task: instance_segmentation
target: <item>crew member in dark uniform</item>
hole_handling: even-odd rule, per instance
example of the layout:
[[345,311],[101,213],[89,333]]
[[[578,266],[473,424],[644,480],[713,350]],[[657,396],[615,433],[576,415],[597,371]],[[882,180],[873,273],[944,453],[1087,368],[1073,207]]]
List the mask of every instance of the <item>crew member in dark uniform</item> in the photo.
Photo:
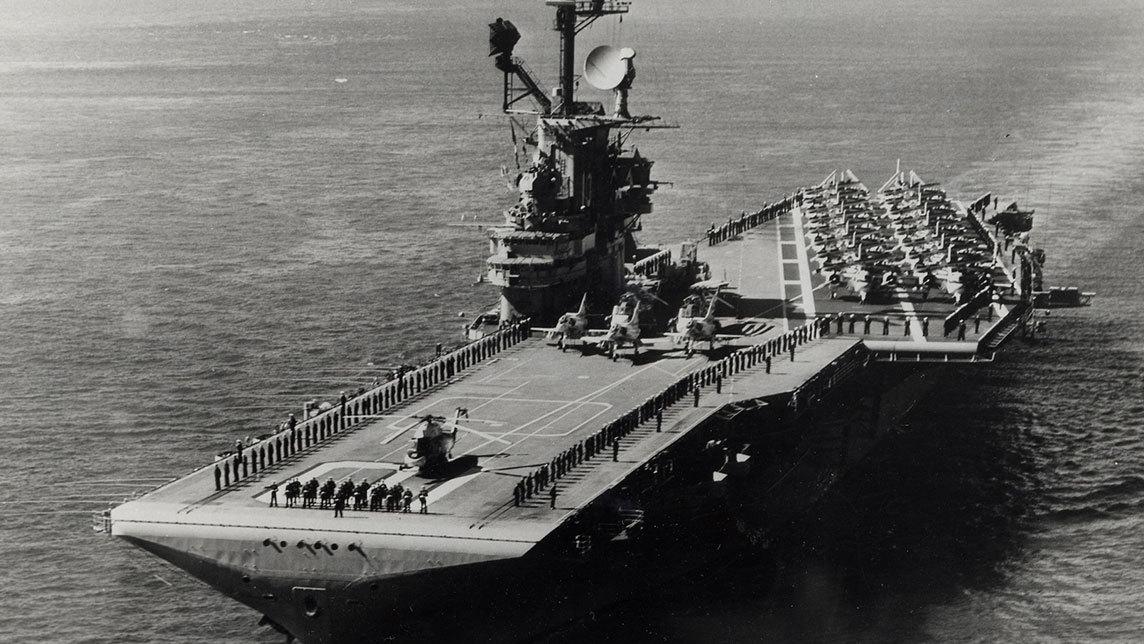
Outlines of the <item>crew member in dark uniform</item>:
[[304,500],[303,507],[313,507],[314,503],[317,498],[319,489],[319,484],[316,478],[311,478],[307,483],[304,490]]
[[336,484],[331,477],[322,486],[319,508],[324,509],[329,508],[336,491]]
[[356,486],[352,480],[353,479],[348,479],[338,488],[337,496],[342,498],[347,501],[353,497],[356,490]]
[[356,489],[354,499],[354,509],[359,510],[365,507],[367,503],[368,493],[370,486],[368,480],[363,479],[363,482],[359,483]]
[[295,507],[301,485],[297,480],[292,480],[286,484],[285,491],[286,507],[290,508]]

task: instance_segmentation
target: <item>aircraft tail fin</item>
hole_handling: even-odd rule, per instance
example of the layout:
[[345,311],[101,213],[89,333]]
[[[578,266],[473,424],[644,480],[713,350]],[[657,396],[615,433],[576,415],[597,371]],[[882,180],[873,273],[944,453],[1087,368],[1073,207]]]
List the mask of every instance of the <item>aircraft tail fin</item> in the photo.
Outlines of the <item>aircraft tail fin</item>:
[[712,296],[705,318],[708,320],[714,319],[715,315],[715,308],[719,300],[719,296],[722,287],[718,287],[715,291]]

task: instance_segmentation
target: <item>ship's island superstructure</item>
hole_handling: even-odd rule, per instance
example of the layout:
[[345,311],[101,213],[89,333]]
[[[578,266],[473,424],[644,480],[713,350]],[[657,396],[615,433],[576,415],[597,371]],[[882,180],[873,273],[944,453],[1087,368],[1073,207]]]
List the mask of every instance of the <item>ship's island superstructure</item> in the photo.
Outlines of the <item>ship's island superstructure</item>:
[[[488,260],[488,281],[500,288],[499,319],[527,318],[547,321],[572,308],[586,292],[594,305],[611,304],[624,291],[625,263],[636,247],[631,233],[639,227],[640,216],[651,212],[650,194],[657,186],[650,178],[652,162],[623,146],[625,130],[659,128],[656,117],[630,115],[626,97],[635,76],[634,50],[605,47],[592,51],[585,64],[584,79],[597,88],[615,91],[615,106],[610,111],[600,102],[576,101],[576,34],[601,17],[627,14],[629,2],[547,2],[556,9],[555,29],[560,33],[560,82],[552,102],[523,62],[512,53],[520,35],[512,23],[499,19],[490,26],[490,55],[504,75],[504,111],[511,115],[536,115],[534,129],[524,128],[523,147],[530,153],[515,181],[520,201],[505,212],[505,227],[493,227],[490,232],[492,254]],[[519,107],[529,98],[535,110]]]
[[[581,618],[592,608],[765,541],[770,528],[808,505],[921,399],[944,369],[989,363],[1008,338],[1038,332],[1037,307],[1082,305],[1092,296],[1077,289],[1042,289],[1043,252],[1028,245],[1033,213],[984,195],[966,204],[950,199],[940,187],[900,169],[873,194],[848,170],[706,230],[702,238],[672,247],[640,248],[633,236],[650,207],[652,162],[625,146],[627,132],[657,126],[656,118],[629,114],[635,51],[603,47],[587,55],[583,80],[615,94],[612,106],[574,100],[577,32],[599,18],[627,13],[627,2],[550,0],[561,42],[560,86],[551,98],[512,50],[520,36],[507,20],[491,24],[490,51],[504,77],[504,110],[517,116],[525,99],[534,104],[535,128],[522,134],[529,157],[516,179],[521,198],[489,232],[488,281],[500,288],[500,304],[468,328],[468,342],[374,387],[294,417],[280,430],[96,518],[101,528],[163,558],[264,615],[264,622],[305,642],[419,639],[512,641]],[[352,486],[343,517],[326,508],[270,507],[273,483],[281,506],[291,481]]]

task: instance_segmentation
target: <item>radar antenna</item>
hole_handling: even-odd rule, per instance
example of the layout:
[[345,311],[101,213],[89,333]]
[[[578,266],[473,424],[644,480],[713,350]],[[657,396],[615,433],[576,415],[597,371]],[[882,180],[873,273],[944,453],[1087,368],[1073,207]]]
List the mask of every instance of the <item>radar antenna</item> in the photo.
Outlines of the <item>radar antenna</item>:
[[575,35],[602,16],[629,13],[630,2],[622,0],[546,0],[547,5],[555,7],[557,11],[555,30],[560,33],[561,62],[560,67],[560,92],[561,100],[559,112],[562,116],[573,116],[575,109],[574,93],[575,79]]
[[619,49],[606,45],[595,48],[587,57],[584,66],[584,77],[587,82],[597,89],[614,91],[616,98],[614,116],[620,118],[631,118],[628,109],[628,93],[635,76],[634,63],[635,51],[630,48]]
[[[546,0],[545,4],[556,9],[555,29],[560,35],[560,66],[559,85],[554,93],[561,98],[554,115],[567,117],[575,115],[577,108],[574,99],[575,79],[575,40],[577,34],[603,16],[629,13],[630,2],[626,0]],[[514,109],[513,105],[528,96],[538,104],[539,112],[532,112],[546,117],[554,113],[552,101],[527,68],[523,60],[513,55],[513,51],[521,36],[518,30],[511,22],[499,18],[490,25],[490,56],[496,56],[496,67],[504,73],[504,96],[502,108],[507,113],[531,113],[526,110]],[[519,89],[515,84],[518,80],[521,85]]]
[[[503,108],[504,112],[519,111],[511,109],[514,104],[526,97],[530,97],[537,103],[541,116],[551,113],[551,101],[535,80],[531,73],[525,66],[523,60],[513,55],[513,51],[521,36],[516,27],[509,21],[499,18],[493,23],[489,24],[490,32],[489,40],[490,50],[489,56],[496,56],[495,66],[504,73],[504,93]],[[513,82],[517,78],[524,87],[518,91]]]

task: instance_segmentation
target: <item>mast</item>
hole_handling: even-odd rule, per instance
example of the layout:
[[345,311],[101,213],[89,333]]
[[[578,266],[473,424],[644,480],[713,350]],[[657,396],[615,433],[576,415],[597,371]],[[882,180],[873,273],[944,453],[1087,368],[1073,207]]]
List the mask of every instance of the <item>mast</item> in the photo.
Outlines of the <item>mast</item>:
[[574,104],[575,44],[577,21],[575,0],[551,0],[547,4],[557,6],[556,29],[560,34],[560,78],[561,100],[560,113],[565,116],[572,116]]
[[[599,90],[615,92],[617,106],[610,115],[601,101],[577,101],[574,93],[578,77],[575,41],[578,33],[603,16],[627,14],[630,2],[618,0],[546,0],[545,4],[555,10],[554,30],[559,34],[559,75],[554,91],[548,93],[513,51],[521,36],[512,23],[500,18],[490,25],[490,54],[504,75],[503,111],[511,115],[532,114],[536,119],[534,129],[514,120],[516,127],[525,132],[524,151],[530,161],[513,180],[520,200],[504,212],[505,225],[489,229],[490,248],[487,281],[501,289],[500,319],[531,317],[535,323],[549,323],[572,309],[586,296],[591,310],[607,310],[625,289],[625,263],[635,252],[632,232],[638,229],[640,216],[651,212],[650,194],[657,186],[650,178],[652,161],[623,146],[624,136],[612,137],[612,130],[660,127],[651,116],[630,116],[626,100],[634,75],[634,50],[600,46],[588,54],[583,79]],[[536,109],[524,109],[520,101],[529,97]]]

